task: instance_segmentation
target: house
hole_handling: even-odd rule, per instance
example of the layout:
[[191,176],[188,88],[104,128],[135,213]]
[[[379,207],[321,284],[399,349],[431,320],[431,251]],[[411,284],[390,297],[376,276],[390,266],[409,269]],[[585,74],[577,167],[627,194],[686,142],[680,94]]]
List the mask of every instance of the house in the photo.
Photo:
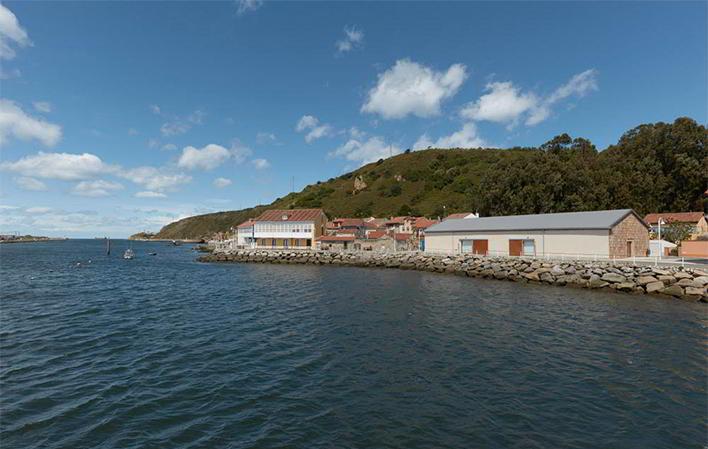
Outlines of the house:
[[465,212],[461,213],[455,213],[451,214],[444,218],[444,220],[453,219],[460,219],[475,218],[479,218],[479,214],[475,213]]
[[400,216],[396,217],[392,217],[387,221],[383,224],[390,233],[413,233],[414,229],[413,227],[416,219],[416,217],[404,216]]
[[385,230],[369,231],[366,236],[358,239],[354,243],[354,249],[361,251],[387,252],[391,252],[395,251],[395,242],[392,236],[390,236]]
[[363,236],[366,229],[367,228],[363,219],[359,218],[336,218],[328,223],[328,233],[333,234],[339,234],[339,235],[347,233],[359,236]]
[[434,225],[426,230],[425,252],[458,253],[472,253],[486,255],[513,256],[546,256],[615,258],[647,255],[649,250],[649,226],[632,209],[491,217],[468,219],[450,219]]
[[327,222],[327,218],[322,209],[288,209],[284,210],[273,209],[264,212],[254,220],[252,237],[255,241],[255,248],[274,249],[313,249],[316,239],[325,233],[325,226]]
[[676,248],[678,246],[671,242],[664,240],[650,240],[650,257],[656,257],[669,256],[672,249]]
[[418,242],[418,249],[423,250],[425,249],[425,230],[439,221],[433,220],[422,217],[417,217],[413,225],[415,237]]
[[394,233],[393,238],[395,243],[394,250],[397,251],[411,251],[417,249],[417,240],[413,233]]
[[679,212],[677,213],[652,213],[645,216],[644,221],[651,227],[651,231],[658,235],[659,227],[659,220],[662,220],[662,227],[676,223],[687,224],[693,227],[689,240],[697,239],[700,236],[708,233],[708,223],[705,214],[702,212]]
[[316,249],[320,250],[337,251],[346,251],[354,248],[353,244],[356,238],[352,233],[348,235],[322,235],[316,239]]
[[255,246],[254,228],[255,222],[253,219],[248,219],[248,220],[240,224],[236,227],[236,242],[237,248],[251,248]]

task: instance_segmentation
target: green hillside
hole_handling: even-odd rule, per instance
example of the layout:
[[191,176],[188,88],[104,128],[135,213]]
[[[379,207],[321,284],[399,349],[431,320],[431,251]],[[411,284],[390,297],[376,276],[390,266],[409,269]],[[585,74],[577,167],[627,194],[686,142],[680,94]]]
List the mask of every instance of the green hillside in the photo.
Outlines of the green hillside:
[[432,149],[404,154],[369,164],[342,176],[308,186],[300,192],[290,194],[267,205],[236,211],[214,213],[186,218],[163,227],[156,238],[200,238],[228,229],[269,208],[323,208],[329,216],[356,216],[423,215],[433,217],[461,211],[479,211],[483,216],[624,208],[633,208],[639,212],[703,210],[706,206],[703,194],[708,186],[708,134],[705,127],[688,118],[679,118],[673,123],[658,123],[638,126],[623,135],[618,143],[600,152],[589,140],[560,135],[538,148],[484,149]]

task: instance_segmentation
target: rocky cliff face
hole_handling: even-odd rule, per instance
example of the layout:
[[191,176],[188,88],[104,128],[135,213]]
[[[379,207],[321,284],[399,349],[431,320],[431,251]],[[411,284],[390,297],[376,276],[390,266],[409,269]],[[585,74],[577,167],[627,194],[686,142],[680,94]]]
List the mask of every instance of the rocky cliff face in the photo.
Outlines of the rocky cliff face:
[[552,262],[540,260],[483,257],[466,255],[452,256],[429,255],[422,253],[387,254],[365,253],[340,253],[316,251],[280,251],[246,250],[227,253],[218,253],[200,257],[201,262],[245,262],[289,264],[344,265],[356,266],[406,269],[454,274],[464,276],[521,282],[594,289],[603,289],[635,294],[653,294],[690,301],[708,302],[708,272],[690,269],[642,266],[621,266],[604,263],[591,263],[579,261]]

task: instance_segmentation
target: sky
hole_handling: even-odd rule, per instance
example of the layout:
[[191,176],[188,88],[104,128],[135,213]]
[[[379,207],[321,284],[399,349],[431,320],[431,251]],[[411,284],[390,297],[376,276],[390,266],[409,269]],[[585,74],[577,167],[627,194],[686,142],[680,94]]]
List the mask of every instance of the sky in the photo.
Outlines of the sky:
[[139,231],[156,231],[169,222],[195,214],[267,204],[295,189],[351,171],[366,163],[403,152],[428,148],[537,146],[562,133],[588,138],[601,150],[616,142],[624,132],[640,124],[688,116],[705,125],[708,113],[707,11],[706,2],[314,2],[242,0],[201,2],[1,2],[0,7],[0,232],[73,237],[124,237]]

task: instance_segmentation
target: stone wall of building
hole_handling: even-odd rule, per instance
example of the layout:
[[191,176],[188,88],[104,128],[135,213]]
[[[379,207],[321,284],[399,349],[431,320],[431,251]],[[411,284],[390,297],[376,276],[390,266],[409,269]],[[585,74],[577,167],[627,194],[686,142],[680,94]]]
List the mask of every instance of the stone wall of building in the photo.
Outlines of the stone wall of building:
[[[643,257],[649,254],[649,231],[634,214],[630,214],[611,229],[609,239],[609,256],[612,258],[620,258],[636,256]],[[632,250],[633,254],[628,254],[627,242],[632,241]]]

